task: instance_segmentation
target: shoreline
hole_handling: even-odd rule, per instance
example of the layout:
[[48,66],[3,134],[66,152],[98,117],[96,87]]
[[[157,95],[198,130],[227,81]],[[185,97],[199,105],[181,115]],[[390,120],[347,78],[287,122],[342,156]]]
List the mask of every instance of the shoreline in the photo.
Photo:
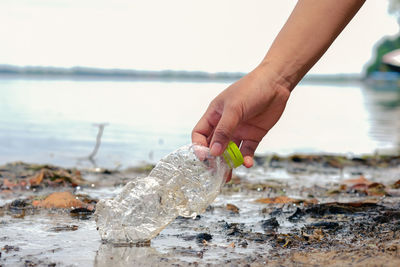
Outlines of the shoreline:
[[[272,166],[286,169],[292,165],[302,164],[307,165],[312,165],[315,169],[323,171],[324,168],[331,168],[338,169],[364,167],[400,167],[400,151],[396,154],[393,150],[393,153],[371,154],[356,154],[342,153],[301,153],[279,154],[275,153],[267,154],[256,154],[254,157],[254,166],[248,169],[241,167],[249,172],[259,167]],[[112,173],[116,172],[141,174],[150,172],[153,167],[157,164],[157,161],[142,160],[130,165],[111,167],[96,165],[96,158],[92,159],[86,158],[80,158],[77,160],[91,164],[77,164],[70,166],[65,166],[62,164],[56,164],[48,162],[28,162],[20,160],[13,160],[5,162],[1,162],[0,166],[24,164],[35,166],[34,168],[53,166],[59,168],[78,169],[82,171],[86,171],[96,173]]]
[[[329,167],[333,166],[342,168],[356,165],[360,163],[367,165],[385,164],[386,165],[392,161],[398,161],[398,165],[400,166],[400,149],[398,153],[394,148],[380,153],[363,153],[359,154],[345,153],[318,153],[297,153],[295,152],[286,154],[272,153],[262,153],[253,155],[255,164],[250,170],[254,169],[256,167],[275,162],[276,163],[287,165],[291,163],[321,164]],[[0,162],[0,166],[9,164],[22,163],[41,166],[58,166],[64,168],[76,168],[82,170],[94,172],[123,172],[128,171],[139,172],[148,171],[157,164],[157,161],[146,160],[146,159],[139,160],[132,164],[113,164],[108,166],[97,163],[97,158],[90,159],[86,157],[77,157],[76,159],[65,161],[64,164],[59,160],[55,163],[50,161],[43,161],[5,160]],[[77,162],[74,164],[67,164],[73,161]],[[101,162],[106,161],[103,158]]]
[[[3,65],[0,64],[0,78],[19,79],[50,79],[86,80],[135,81],[179,81],[186,82],[190,81],[199,82],[233,82],[243,77],[247,73],[239,72],[217,72],[213,73],[201,71],[165,70],[143,70],[121,69],[109,69],[82,67],[63,68],[61,67],[21,66]],[[302,83],[351,83],[364,81],[362,75],[358,74],[309,74],[304,77]]]

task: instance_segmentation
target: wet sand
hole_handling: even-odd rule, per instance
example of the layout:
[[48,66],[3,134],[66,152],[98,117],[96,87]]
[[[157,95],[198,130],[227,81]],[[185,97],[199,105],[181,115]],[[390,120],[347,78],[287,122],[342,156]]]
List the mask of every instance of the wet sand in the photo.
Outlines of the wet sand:
[[119,171],[104,169],[67,169],[45,165],[35,165],[19,162],[0,166],[0,266],[202,266],[206,265],[247,266],[301,266],[305,265],[328,266],[400,266],[400,156],[373,156],[358,158],[317,155],[294,155],[289,157],[268,156],[256,158],[257,166],[250,169],[239,168],[230,182],[226,184],[218,198],[206,211],[195,219],[178,218],[148,244],[139,247],[125,244],[115,245],[104,243],[100,240],[92,215],[98,199],[114,197],[128,181],[147,174],[152,169],[151,164]]

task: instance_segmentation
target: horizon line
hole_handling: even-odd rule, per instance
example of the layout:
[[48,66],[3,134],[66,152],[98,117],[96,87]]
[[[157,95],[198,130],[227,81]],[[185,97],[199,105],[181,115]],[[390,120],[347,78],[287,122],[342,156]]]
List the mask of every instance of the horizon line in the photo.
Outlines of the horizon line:
[[[238,80],[247,74],[243,72],[211,72],[191,70],[175,70],[171,69],[159,70],[123,69],[121,68],[102,68],[78,66],[70,67],[42,66],[35,66],[29,65],[25,66],[21,66],[5,64],[0,64],[0,76],[10,76],[26,78],[44,77],[51,78],[69,78],[104,79],[147,80],[189,80],[212,81],[227,81]],[[336,74],[307,74],[301,81],[347,81],[361,81],[364,76],[358,73],[338,73]]]

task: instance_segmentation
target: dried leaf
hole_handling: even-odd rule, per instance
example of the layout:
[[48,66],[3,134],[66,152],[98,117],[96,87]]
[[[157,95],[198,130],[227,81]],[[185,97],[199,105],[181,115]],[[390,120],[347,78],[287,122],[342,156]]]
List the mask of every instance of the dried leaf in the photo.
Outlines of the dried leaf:
[[359,178],[354,179],[350,179],[343,181],[343,185],[341,187],[342,190],[347,190],[349,187],[349,189],[364,193],[367,195],[372,196],[383,196],[388,194],[386,190],[386,188],[383,184],[374,182],[367,180],[364,176],[360,176]]
[[367,191],[368,195],[375,196],[382,196],[387,195],[386,188],[383,184],[379,183],[373,183],[368,186],[368,190]]
[[74,195],[69,192],[55,192],[46,197],[44,200],[37,200],[33,201],[32,205],[36,207],[53,208],[72,208],[70,207],[76,208],[83,207],[84,203],[76,198]]
[[3,185],[8,188],[11,189],[14,187],[18,186],[18,184],[10,182],[8,179],[4,179],[3,181]]
[[232,204],[229,204],[229,202],[226,206],[227,210],[228,210],[234,213],[238,214],[239,212],[239,208]]
[[326,164],[330,166],[330,167],[342,169],[344,166],[343,160],[342,160],[339,158],[331,158],[327,160]]
[[365,185],[367,186],[373,183],[365,178],[365,177],[361,175],[359,178],[351,179],[344,180],[342,183],[347,186],[349,187],[353,187],[357,185]]
[[400,180],[396,181],[392,186],[392,188],[399,189],[400,187]]
[[41,170],[41,171],[31,178],[29,180],[30,185],[33,186],[39,186],[42,181],[43,181],[44,175],[44,169]]
[[231,243],[226,247],[232,248],[235,248],[235,243],[233,242]]
[[279,197],[269,198],[261,198],[254,201],[258,203],[269,204],[280,204],[293,203],[297,201],[296,199],[290,198],[286,196],[277,196]]
[[261,198],[254,201],[258,203],[269,204],[282,204],[293,203],[298,204],[302,203],[307,204],[317,204],[319,200],[315,199],[306,200],[302,199],[296,199],[290,198],[286,196],[277,196],[279,197],[269,198]]
[[319,240],[323,239],[324,235],[322,229],[318,228],[319,229],[315,229],[311,235],[305,233],[301,234],[308,239],[314,241],[321,241]]

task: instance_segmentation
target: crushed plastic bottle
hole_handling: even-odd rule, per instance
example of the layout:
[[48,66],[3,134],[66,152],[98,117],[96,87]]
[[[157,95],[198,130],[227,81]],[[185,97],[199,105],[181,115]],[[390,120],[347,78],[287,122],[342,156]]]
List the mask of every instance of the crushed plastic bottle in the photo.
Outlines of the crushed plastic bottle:
[[231,141],[221,157],[211,156],[207,147],[193,144],[182,147],[171,153],[159,161],[148,177],[135,179],[127,184],[119,195],[112,199],[99,201],[96,207],[95,218],[102,240],[113,243],[138,243],[147,242],[157,235],[178,216],[195,218],[198,214],[203,213],[208,206],[214,201],[224,183],[229,172],[232,168],[240,166],[243,162],[243,157],[235,143]]

